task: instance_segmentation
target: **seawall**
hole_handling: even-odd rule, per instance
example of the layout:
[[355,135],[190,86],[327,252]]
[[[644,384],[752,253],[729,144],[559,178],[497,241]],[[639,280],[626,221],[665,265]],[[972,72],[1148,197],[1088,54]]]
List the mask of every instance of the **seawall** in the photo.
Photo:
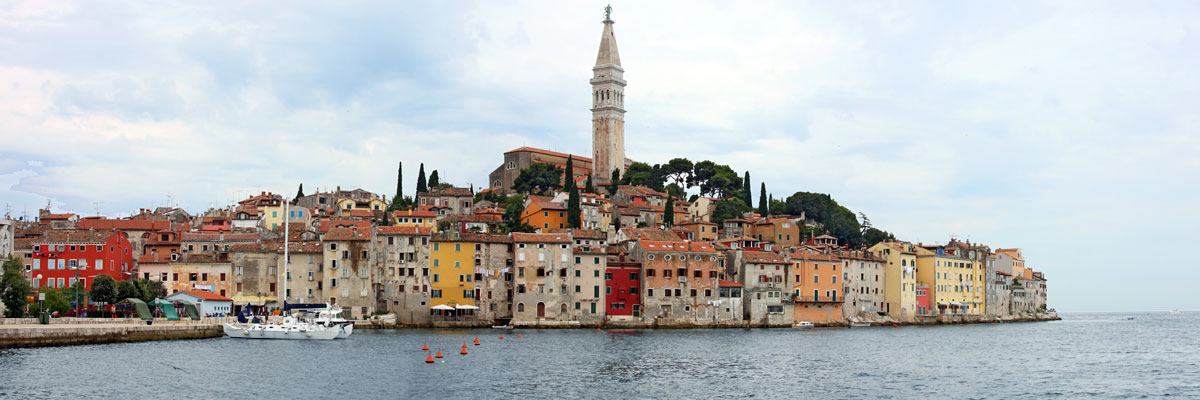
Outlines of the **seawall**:
[[143,323],[99,322],[77,323],[62,323],[45,325],[23,324],[0,324],[0,348],[39,347],[150,341],[209,338],[222,336],[223,332],[219,322],[167,322],[148,325]]

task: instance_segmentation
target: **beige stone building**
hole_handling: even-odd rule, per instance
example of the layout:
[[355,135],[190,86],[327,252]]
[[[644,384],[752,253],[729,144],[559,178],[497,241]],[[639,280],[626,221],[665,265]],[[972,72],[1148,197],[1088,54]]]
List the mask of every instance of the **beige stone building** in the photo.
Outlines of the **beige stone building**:
[[327,265],[324,286],[328,302],[342,307],[347,318],[361,318],[374,312],[377,306],[375,292],[372,282],[371,247],[373,236],[372,229],[350,228],[332,228],[322,237],[323,259]]
[[545,233],[539,234],[511,233],[514,244],[514,301],[513,323],[524,325],[547,324],[560,324],[571,319],[570,306],[572,299],[569,289],[573,283],[570,272],[573,268],[572,241],[567,233]]
[[432,231],[430,227],[406,226],[378,226],[374,241],[375,257],[371,260],[376,273],[377,292],[377,310],[396,313],[398,323],[407,324],[426,324],[430,322],[429,304],[430,276],[430,239]]
[[840,256],[843,264],[843,280],[845,296],[843,308],[843,315],[847,318],[877,318],[879,312],[886,312],[887,306],[886,297],[886,270],[883,260],[866,251],[853,250],[842,252]]

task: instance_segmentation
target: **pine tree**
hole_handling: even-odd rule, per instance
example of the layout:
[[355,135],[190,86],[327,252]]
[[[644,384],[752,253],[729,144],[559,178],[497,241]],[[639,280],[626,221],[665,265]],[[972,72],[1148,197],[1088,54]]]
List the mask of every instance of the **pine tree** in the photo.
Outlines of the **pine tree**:
[[440,182],[438,172],[437,170],[433,170],[429,177],[428,184],[428,188],[436,188]]
[[423,163],[421,163],[419,169],[416,187],[416,191],[418,194],[428,192],[428,188],[426,182],[425,172],[423,167]]
[[584,190],[587,193],[595,194],[597,192],[596,191],[593,185],[593,181],[591,176],[590,173],[587,177]]
[[299,186],[298,193],[297,191],[296,199],[298,199],[305,196],[303,190],[303,185],[302,182]]
[[669,227],[673,226],[674,222],[674,200],[672,196],[668,194],[667,202],[664,211],[663,221],[665,226]]
[[571,187],[575,187],[574,179],[573,156],[569,154],[563,177],[563,185],[562,190],[565,192],[569,192]]
[[615,195],[618,189],[618,185],[620,180],[620,169],[613,169],[611,176],[611,180],[608,189],[610,196]]
[[760,188],[760,194],[759,199],[758,212],[764,217],[768,215],[768,196],[766,192],[765,186],[765,182],[762,182]]
[[567,214],[567,227],[573,229],[582,228],[581,215],[580,196],[578,188],[573,186],[567,189],[568,193]]
[[747,170],[744,175],[743,182],[743,197],[744,203],[748,206],[754,203],[752,201],[751,185],[750,176]]

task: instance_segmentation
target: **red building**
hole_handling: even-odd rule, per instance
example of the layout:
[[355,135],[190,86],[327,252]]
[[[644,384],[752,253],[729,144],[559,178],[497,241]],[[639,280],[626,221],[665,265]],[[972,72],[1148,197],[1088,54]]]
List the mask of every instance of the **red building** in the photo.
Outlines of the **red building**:
[[77,278],[85,281],[85,290],[90,290],[92,281],[97,275],[107,275],[118,281],[131,277],[133,256],[132,246],[126,233],[117,231],[70,230],[52,230],[46,232],[44,239],[33,241],[32,251],[33,261],[31,272],[31,283],[34,288],[68,288]]
[[605,273],[605,284],[606,288],[604,300],[606,304],[606,318],[611,320],[615,317],[641,317],[641,301],[640,292],[642,288],[641,282],[642,264],[616,246],[609,248]]
[[918,284],[916,287],[916,295],[917,315],[928,315],[930,311],[929,294],[929,286],[922,284]]

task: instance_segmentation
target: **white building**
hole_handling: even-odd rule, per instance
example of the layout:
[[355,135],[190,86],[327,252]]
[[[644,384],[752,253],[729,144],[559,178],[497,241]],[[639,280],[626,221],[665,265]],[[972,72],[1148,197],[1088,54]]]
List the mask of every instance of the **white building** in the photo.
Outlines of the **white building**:
[[182,301],[189,302],[196,305],[198,310],[202,317],[214,316],[222,314],[232,314],[233,299],[207,291],[189,290],[175,293],[165,299],[172,301]]

